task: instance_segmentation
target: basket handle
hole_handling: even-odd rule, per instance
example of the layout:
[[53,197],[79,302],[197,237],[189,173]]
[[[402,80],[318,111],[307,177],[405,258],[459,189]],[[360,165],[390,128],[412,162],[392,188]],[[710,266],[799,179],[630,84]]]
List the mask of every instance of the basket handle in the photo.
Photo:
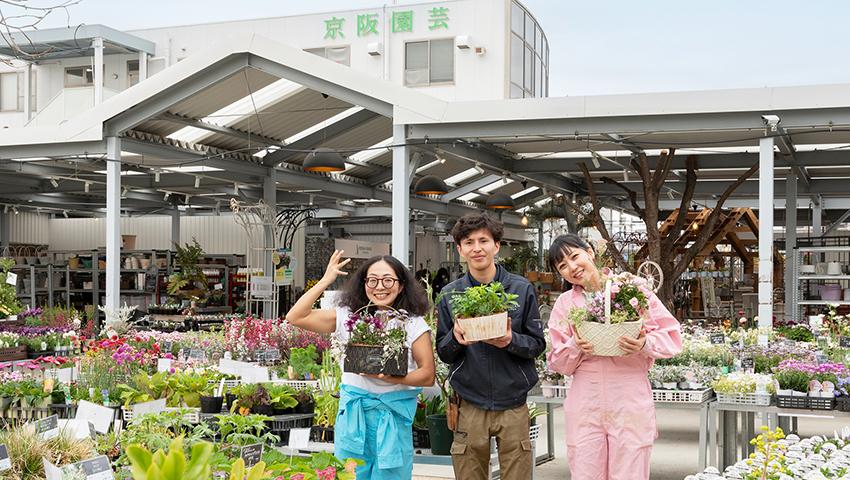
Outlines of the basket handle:
[[612,283],[611,279],[607,279],[605,285],[605,306],[604,304],[605,312],[605,323],[606,325],[610,324],[611,304],[611,291]]
[[538,268],[538,263],[536,259],[532,257],[526,260],[526,271],[532,271],[529,265],[529,263],[533,261],[535,265],[535,269]]

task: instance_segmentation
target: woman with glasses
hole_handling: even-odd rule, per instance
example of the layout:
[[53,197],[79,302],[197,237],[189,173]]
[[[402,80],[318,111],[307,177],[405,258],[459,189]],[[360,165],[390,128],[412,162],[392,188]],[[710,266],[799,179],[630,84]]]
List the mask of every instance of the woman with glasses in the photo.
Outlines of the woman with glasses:
[[412,441],[412,423],[417,404],[416,399],[422,387],[434,386],[435,368],[430,328],[423,318],[430,306],[423,287],[398,259],[390,256],[374,256],[359,267],[343,286],[336,308],[312,310],[312,305],[335,280],[340,275],[349,275],[343,268],[351,259],[341,260],[344,251],[334,251],[323,278],[299,299],[286,316],[286,320],[296,326],[318,333],[332,333],[343,344],[348,342],[349,334],[344,325],[350,314],[369,304],[381,309],[392,308],[408,312],[406,345],[410,346],[407,376],[372,375],[348,373],[343,370],[338,414],[335,426],[335,455],[339,458],[358,458],[365,461],[365,465],[357,466],[357,479],[410,479],[412,475],[413,446]]

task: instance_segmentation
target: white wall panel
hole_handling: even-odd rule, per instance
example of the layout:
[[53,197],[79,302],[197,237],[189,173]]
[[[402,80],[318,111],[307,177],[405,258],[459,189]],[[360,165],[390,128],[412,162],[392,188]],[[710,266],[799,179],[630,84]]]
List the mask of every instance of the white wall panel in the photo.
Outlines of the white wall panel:
[[10,224],[10,243],[41,244],[47,244],[49,241],[49,216],[32,212],[28,212],[20,211],[17,215],[10,212],[8,216]]

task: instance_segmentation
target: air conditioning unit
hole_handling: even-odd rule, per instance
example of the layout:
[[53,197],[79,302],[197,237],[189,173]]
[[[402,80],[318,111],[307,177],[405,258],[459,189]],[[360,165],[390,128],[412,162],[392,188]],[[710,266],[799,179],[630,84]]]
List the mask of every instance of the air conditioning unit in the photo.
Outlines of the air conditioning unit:
[[478,47],[474,47],[474,53],[477,55],[484,55],[486,52],[485,48],[482,46],[476,46]]

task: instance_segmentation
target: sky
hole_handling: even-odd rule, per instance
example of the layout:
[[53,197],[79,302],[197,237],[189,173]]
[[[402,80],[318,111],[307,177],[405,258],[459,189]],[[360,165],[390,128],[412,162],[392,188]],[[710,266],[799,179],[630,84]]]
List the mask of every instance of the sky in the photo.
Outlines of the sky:
[[[841,1],[739,0],[720,0],[705,2],[674,0],[583,0],[520,0],[536,18],[548,38],[550,49],[550,96],[594,95],[850,83],[850,64],[844,56],[850,41],[850,28],[845,27],[850,15],[850,2]],[[83,0],[67,9],[68,15],[56,10],[40,24],[40,28],[99,23],[121,30],[126,30],[348,10],[382,6],[383,2],[368,0],[322,0],[311,2],[288,0]],[[29,0],[30,5],[56,4],[61,0]],[[397,4],[424,3],[420,1],[397,0]]]

